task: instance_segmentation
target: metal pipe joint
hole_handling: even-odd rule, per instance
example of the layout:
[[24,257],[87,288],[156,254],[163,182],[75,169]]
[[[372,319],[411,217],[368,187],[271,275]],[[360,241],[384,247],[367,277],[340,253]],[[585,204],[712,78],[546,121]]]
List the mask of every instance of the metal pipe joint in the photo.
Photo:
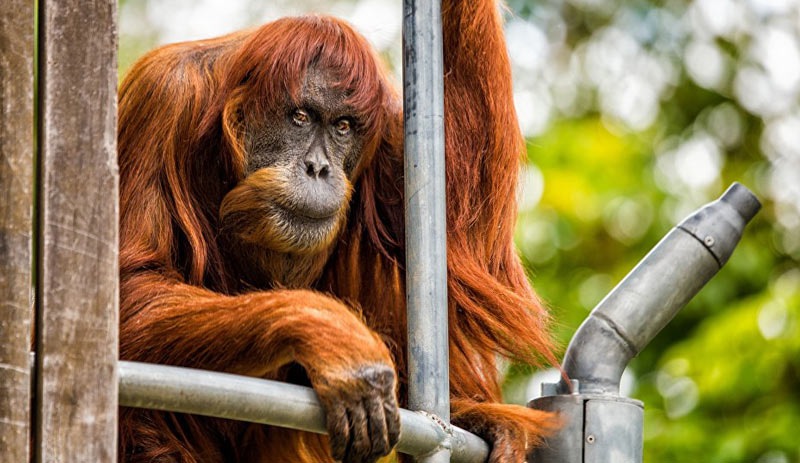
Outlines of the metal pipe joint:
[[734,183],[719,199],[704,206],[671,230],[619,284],[597,305],[579,328],[568,346],[563,362],[564,373],[572,380],[543,386],[543,396],[529,403],[532,408],[559,412],[568,422],[558,435],[548,440],[548,445],[534,451],[534,461],[559,463],[642,462],[643,404],[639,401],[619,396],[619,383],[623,372],[632,358],[639,354],[677,313],[720,269],[728,260],[741,237],[745,226],[762,207],[753,193],[740,184]]

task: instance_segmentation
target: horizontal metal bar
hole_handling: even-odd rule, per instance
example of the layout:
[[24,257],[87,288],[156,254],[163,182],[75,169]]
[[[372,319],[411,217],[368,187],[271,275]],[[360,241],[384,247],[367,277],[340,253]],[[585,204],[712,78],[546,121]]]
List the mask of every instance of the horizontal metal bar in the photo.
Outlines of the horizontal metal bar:
[[[119,361],[119,402],[121,406],[171,411],[260,423],[318,433],[326,433],[324,412],[313,389],[281,382],[202,370],[126,361]],[[452,425],[449,433],[431,416],[402,409],[401,414],[401,435],[396,451],[416,456],[425,455],[437,449],[450,447],[452,451],[452,462],[475,463],[485,462],[488,455],[488,446],[481,438]]]

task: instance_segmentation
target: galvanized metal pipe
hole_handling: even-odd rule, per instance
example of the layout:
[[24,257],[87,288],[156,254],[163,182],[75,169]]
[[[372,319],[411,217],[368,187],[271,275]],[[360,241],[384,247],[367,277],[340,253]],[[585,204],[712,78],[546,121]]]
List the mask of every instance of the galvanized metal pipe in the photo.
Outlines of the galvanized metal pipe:
[[[441,4],[436,0],[404,0],[403,48],[404,76],[405,183],[406,231],[406,274],[408,330],[409,408],[425,411],[440,417],[446,429],[449,421],[449,385],[446,248],[444,128],[444,103]],[[451,461],[446,441],[440,450],[417,461],[432,463]]]
[[[597,306],[577,331],[566,351],[563,364],[567,376],[578,381],[581,394],[618,394],[620,378],[624,369],[632,358],[637,355],[674,316],[719,270],[729,258],[740,239],[745,226],[762,207],[751,191],[735,182],[720,198],[697,211],[673,229]],[[562,392],[567,388],[562,380]]]
[[[326,433],[324,412],[313,389],[287,383],[194,369],[126,361],[119,361],[119,404],[123,406],[180,412],[266,424],[319,433]],[[479,463],[486,461],[489,449],[483,439],[453,426],[451,436],[433,419],[427,415],[401,409],[401,437],[396,449],[400,452],[416,456],[425,455],[441,447],[444,442],[449,442],[453,453],[452,462]]]
[[592,312],[576,333],[569,345],[563,363],[565,371],[573,381],[569,388],[564,382],[543,385],[543,396],[532,401],[529,407],[557,413],[565,419],[565,426],[554,436],[547,438],[546,444],[533,450],[528,460],[543,463],[641,463],[643,454],[643,403],[637,400],[619,396],[619,381],[625,367],[728,260],[740,238],[744,228],[761,207],[758,199],[739,183],[732,185],[720,199],[707,205],[687,218],[662,239],[655,247]]

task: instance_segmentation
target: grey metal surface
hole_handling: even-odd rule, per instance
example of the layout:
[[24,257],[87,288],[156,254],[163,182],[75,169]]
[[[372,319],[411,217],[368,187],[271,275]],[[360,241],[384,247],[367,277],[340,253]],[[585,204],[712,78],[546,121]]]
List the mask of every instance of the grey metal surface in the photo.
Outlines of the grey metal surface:
[[[631,359],[641,351],[674,316],[718,271],[731,255],[740,238],[745,225],[760,208],[760,203],[749,190],[737,183],[731,186],[722,197],[697,211],[668,233],[634,269],[599,303],[577,331],[566,352],[563,363],[564,369],[570,378],[579,380],[581,393],[602,394],[618,394],[621,374]],[[562,381],[560,393],[569,390]]]
[[545,444],[533,450],[527,460],[539,463],[638,463],[642,461],[643,425],[643,403],[637,400],[617,396],[582,394],[546,396],[535,399],[528,405],[533,408],[557,413],[565,420],[564,425],[556,435],[546,439]]
[[643,408],[641,402],[618,398],[611,400],[607,397],[590,399],[585,402],[585,426],[583,438],[584,452],[584,463],[641,463],[643,458]]
[[563,425],[555,435],[547,438],[542,446],[534,448],[528,457],[528,461],[539,463],[583,463],[583,455],[584,399],[577,395],[554,395],[540,397],[530,402],[529,407],[540,410],[558,413],[563,421]]
[[[403,48],[404,88],[406,252],[406,274],[408,331],[409,408],[432,413],[449,423],[449,407],[448,325],[447,308],[444,132],[444,104],[441,5],[437,0],[404,0]],[[450,461],[448,448],[444,447],[439,451],[418,460],[430,463]]]
[[619,396],[619,382],[623,371],[631,359],[641,351],[674,316],[717,272],[727,261],[741,237],[744,228],[761,207],[755,195],[736,182],[717,200],[695,212],[668,233],[632,271],[599,303],[577,331],[567,349],[563,363],[564,370],[572,382],[568,386],[563,379],[558,385],[543,385],[542,392],[549,395],[535,399],[529,404],[531,408],[559,413],[566,423],[561,431],[547,440],[546,445],[533,451],[530,459],[542,463],[641,463],[643,451],[643,403]]
[[701,209],[677,226],[688,232],[700,241],[717,260],[720,267],[726,263],[740,239],[745,226],[755,215],[759,211],[761,204],[753,194],[745,187],[738,183],[734,183],[718,200]]
[[[124,406],[181,412],[267,424],[318,433],[326,433],[324,413],[315,393],[309,388],[286,383],[215,372],[177,367],[125,361],[119,361],[119,404]],[[482,439],[460,428],[452,427],[452,435],[448,435],[439,424],[426,415],[401,409],[401,437],[397,447],[397,451],[417,456],[427,454],[441,447],[443,442],[452,447],[452,462],[475,463],[484,462],[488,455],[488,447]]]

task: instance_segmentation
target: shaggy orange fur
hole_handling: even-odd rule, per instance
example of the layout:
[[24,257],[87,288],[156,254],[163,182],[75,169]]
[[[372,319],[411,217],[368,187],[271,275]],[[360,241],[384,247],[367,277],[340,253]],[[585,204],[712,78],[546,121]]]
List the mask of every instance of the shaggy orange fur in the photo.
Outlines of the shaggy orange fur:
[[[400,101],[370,46],[350,26],[334,18],[314,16],[285,19],[216,39],[170,45],[149,53],[134,66],[121,85],[119,104],[119,160],[121,179],[121,358],[193,367],[288,380],[308,377],[317,388],[347,388],[351,372],[367,364],[393,364],[398,372],[400,405],[405,391],[406,339],[405,329],[402,116]],[[523,461],[527,446],[539,442],[557,423],[551,415],[499,403],[501,397],[496,368],[497,355],[532,364],[555,363],[547,330],[547,314],[531,289],[512,244],[518,171],[523,146],[513,105],[510,72],[498,7],[494,0],[444,0],[443,9],[445,59],[449,318],[452,412],[454,423],[487,438],[493,446],[492,462]],[[245,178],[247,124],[298,92],[302,77],[311,65],[334,70],[340,78],[331,84],[345,89],[367,136],[349,188],[349,206],[340,211],[343,219],[304,255],[285,256],[283,238],[258,211],[260,193],[280,190],[283,179],[267,170]],[[120,458],[125,461],[235,461],[306,462],[331,461],[326,437],[244,423],[145,410],[123,409],[120,420]],[[234,233],[273,236],[274,246],[261,260],[266,277],[248,283],[219,242],[221,217],[236,217]]]

